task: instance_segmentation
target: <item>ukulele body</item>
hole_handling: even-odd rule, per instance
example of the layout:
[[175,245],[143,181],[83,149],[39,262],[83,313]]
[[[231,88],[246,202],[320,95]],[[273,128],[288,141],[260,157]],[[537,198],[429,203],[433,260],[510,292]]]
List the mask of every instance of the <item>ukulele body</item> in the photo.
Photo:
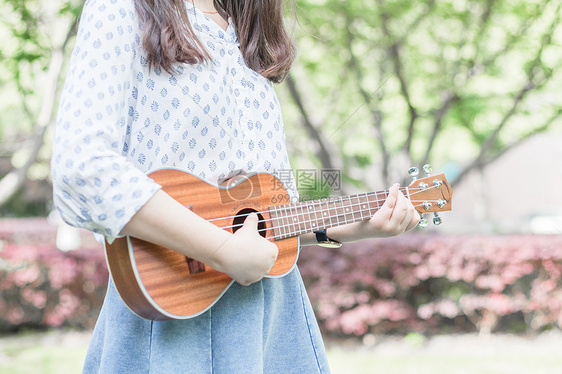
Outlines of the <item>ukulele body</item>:
[[[112,244],[105,242],[105,253],[112,278],[121,297],[132,311],[143,318],[154,320],[181,319],[192,318],[205,312],[225,293],[233,281],[229,276],[201,263],[194,261],[175,251],[134,238],[125,237],[116,239]],[[276,244],[279,250],[278,257],[267,277],[281,277],[290,272],[295,265],[300,250],[298,236],[275,240],[268,207],[290,203],[290,198],[281,182],[273,175],[266,173],[257,173],[227,181],[228,185],[214,186],[188,173],[175,169],[159,169],[148,175],[159,184],[166,193],[201,217],[232,233],[242,224],[247,214],[257,211],[260,222],[258,228],[260,234]]]

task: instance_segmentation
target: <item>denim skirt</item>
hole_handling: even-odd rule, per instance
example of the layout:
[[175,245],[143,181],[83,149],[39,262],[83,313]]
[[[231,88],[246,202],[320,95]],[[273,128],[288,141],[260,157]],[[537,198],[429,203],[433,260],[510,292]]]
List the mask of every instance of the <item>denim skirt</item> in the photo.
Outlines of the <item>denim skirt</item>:
[[166,373],[213,373],[217,374],[258,373],[329,373],[325,350],[319,329],[299,272],[297,267],[283,278],[266,279],[246,287],[234,283],[214,306],[199,316],[186,320],[150,321],[137,316],[126,307],[110,279],[106,297],[92,337],[83,369],[83,373]]

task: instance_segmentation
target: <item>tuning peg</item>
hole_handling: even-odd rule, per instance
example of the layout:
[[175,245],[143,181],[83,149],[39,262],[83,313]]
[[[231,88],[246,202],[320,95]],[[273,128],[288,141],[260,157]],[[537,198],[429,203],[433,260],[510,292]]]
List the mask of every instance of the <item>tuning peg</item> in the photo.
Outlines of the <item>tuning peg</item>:
[[436,225],[441,225],[442,223],[442,219],[436,211],[434,214],[433,220],[433,224]]
[[430,164],[425,164],[423,167],[424,172],[425,172],[427,177],[431,176],[432,170],[432,168]]
[[423,215],[422,213],[421,218],[418,224],[418,225],[420,228],[424,228],[428,226],[428,221]]
[[408,169],[408,173],[411,178],[412,176],[412,178],[414,182],[417,178],[418,173],[419,175],[419,169],[416,167],[411,167]]

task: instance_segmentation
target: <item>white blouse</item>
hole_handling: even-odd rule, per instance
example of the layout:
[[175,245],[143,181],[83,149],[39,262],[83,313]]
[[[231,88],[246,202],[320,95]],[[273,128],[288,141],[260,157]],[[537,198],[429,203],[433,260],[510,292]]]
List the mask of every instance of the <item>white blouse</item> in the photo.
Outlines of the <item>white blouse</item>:
[[[52,167],[55,205],[66,222],[102,234],[111,242],[135,213],[161,187],[145,175],[151,170],[172,167],[187,171],[213,184],[219,184],[225,179],[241,173],[264,171],[272,173],[290,169],[286,150],[284,130],[279,103],[271,82],[246,66],[231,21],[226,31],[204,14],[186,2],[192,27],[213,59],[208,63],[196,65],[182,64],[174,75],[159,68],[150,69],[142,50],[142,33],[135,15],[132,0],[121,1],[113,0],[101,1],[89,0],[83,15],[61,100],[53,149]],[[293,183],[289,183],[291,196],[297,196]]]
[[[145,174],[152,169],[175,167],[217,184],[223,179],[244,172],[284,170],[284,177],[290,169],[285,147],[284,132],[278,100],[270,82],[247,67],[243,60],[232,24],[225,31],[200,11],[188,5],[189,20],[212,57],[212,62],[199,65],[182,65],[179,73],[171,75],[159,69],[150,71],[141,48],[141,35],[132,0],[88,0],[85,6],[59,110],[52,162],[55,203],[62,217],[71,224],[95,231],[112,241],[134,214],[160,187]],[[234,283],[213,307],[197,317],[185,320],[153,321],[140,318],[127,309],[110,279],[104,303],[94,330],[84,365],[83,373],[261,373],[330,373],[319,329],[297,267],[283,278],[266,278],[247,287]]]

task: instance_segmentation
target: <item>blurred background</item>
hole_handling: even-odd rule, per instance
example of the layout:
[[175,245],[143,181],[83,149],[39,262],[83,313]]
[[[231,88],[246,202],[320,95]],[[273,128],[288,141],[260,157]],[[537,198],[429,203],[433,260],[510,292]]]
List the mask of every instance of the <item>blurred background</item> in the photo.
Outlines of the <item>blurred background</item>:
[[[299,56],[289,77],[276,88],[283,106],[287,140],[293,168],[318,178],[298,186],[302,196],[324,196],[386,189],[395,182],[409,185],[408,167],[431,164],[435,174],[444,173],[454,190],[453,211],[441,214],[443,225],[426,227],[396,238],[355,243],[336,249],[304,248],[299,264],[328,347],[333,372],[338,373],[475,373],[560,372],[562,359],[553,348],[562,342],[562,197],[559,189],[562,181],[562,4],[552,0],[296,0],[295,10],[288,3],[287,22],[297,41]],[[83,1],[0,0],[0,241],[0,372],[79,372],[89,337],[103,299],[108,276],[103,250],[88,233],[64,225],[53,211],[49,163],[56,111]],[[337,170],[342,179],[337,188],[322,182],[320,170]]]

